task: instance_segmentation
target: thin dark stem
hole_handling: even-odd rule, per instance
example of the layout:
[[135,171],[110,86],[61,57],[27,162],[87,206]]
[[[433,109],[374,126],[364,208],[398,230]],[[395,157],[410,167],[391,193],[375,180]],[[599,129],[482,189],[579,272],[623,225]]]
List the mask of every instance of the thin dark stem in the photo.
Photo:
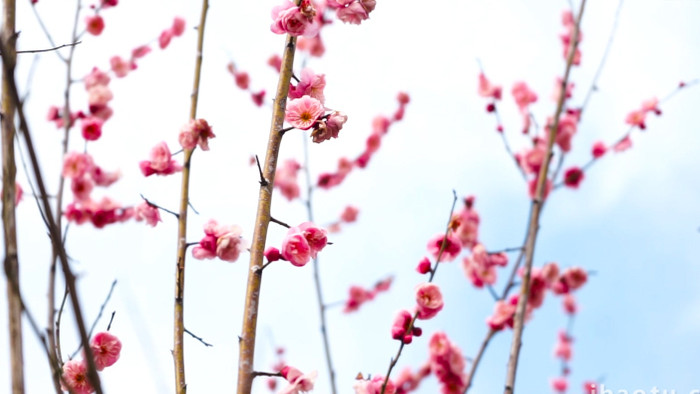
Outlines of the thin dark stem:
[[613,26],[610,33],[604,52],[603,56],[597,69],[591,84],[587,92],[583,102],[580,109],[581,113],[582,114],[587,106],[592,95],[598,89],[597,85],[598,81],[608,57],[615,35],[620,17],[621,12],[623,3],[624,0],[619,0],[614,19]]
[[69,44],[65,44],[46,49],[28,50],[17,51],[16,53],[18,54],[31,53],[41,53],[46,52],[55,51],[62,48],[78,45],[82,43],[81,41],[79,41]]
[[283,375],[279,372],[273,373],[269,372],[253,371],[252,374],[255,377],[259,376],[278,377],[283,377]]
[[162,207],[154,203],[153,203],[141,194],[140,193],[140,197],[150,206],[161,210],[174,216],[179,219],[179,214],[175,212],[168,209]]
[[[331,385],[331,393],[337,394],[337,386],[334,368],[330,351],[330,345],[326,319],[326,310],[327,306],[324,301],[320,277],[319,260],[317,256],[313,261],[313,275],[320,321],[321,326],[320,328],[324,350],[325,358]],[[310,173],[310,164],[308,144],[306,136],[302,135],[303,140],[304,158],[304,171],[307,188],[306,208],[309,221],[314,222],[312,198],[313,194],[313,186]]]
[[270,217],[270,222],[276,223],[277,224],[288,229],[292,227],[290,226],[286,223],[276,219],[274,217]]
[[[432,283],[442,256],[447,245],[447,238],[449,234],[451,224],[457,200],[457,196],[456,191],[453,190],[453,200],[445,231],[439,252],[437,256],[436,261],[429,277],[428,283]],[[382,386],[381,394],[385,394],[386,387],[393,369],[397,363],[400,357],[405,344],[402,340],[396,355],[391,359],[388,370],[384,379]],[[413,328],[419,312],[415,312],[405,332],[410,332]]]
[[110,319],[106,329],[106,331],[108,331],[110,330],[115,317],[116,311],[113,311],[110,317]]
[[265,178],[260,163],[258,156],[259,155],[255,155],[255,158],[257,166],[259,173],[260,181],[259,179],[259,184],[263,187],[267,186],[270,184],[269,183]]
[[[116,278],[112,283],[109,291],[106,297],[99,310],[98,315],[91,326],[89,333],[89,337],[92,337],[95,329],[98,323],[101,318],[105,308],[107,304],[111,298],[112,294],[117,282]],[[82,347],[80,344],[77,349],[71,354],[70,358],[73,359],[78,353]]]
[[188,334],[193,338],[197,340],[201,343],[207,347],[213,347],[213,345],[205,341],[200,337],[194,334],[186,328],[184,328],[184,332]]

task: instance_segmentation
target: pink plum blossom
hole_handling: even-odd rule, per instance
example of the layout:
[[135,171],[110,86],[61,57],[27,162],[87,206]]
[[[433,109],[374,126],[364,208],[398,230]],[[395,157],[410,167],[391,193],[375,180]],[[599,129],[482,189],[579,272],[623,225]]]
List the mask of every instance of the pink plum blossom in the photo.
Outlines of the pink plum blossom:
[[393,339],[402,341],[405,344],[411,344],[413,336],[418,336],[422,335],[422,330],[411,323],[413,320],[413,316],[408,310],[401,310],[397,315],[392,326],[391,332]]
[[576,314],[577,310],[577,304],[575,298],[571,293],[564,295],[562,302],[563,307],[565,312],[570,315],[572,315]]
[[91,15],[86,17],[86,31],[91,34],[97,36],[101,34],[104,29],[105,25],[103,18],[99,15]]
[[361,305],[368,301],[372,300],[375,295],[372,291],[369,291],[360,286],[351,286],[349,289],[349,296],[346,302],[343,311],[345,313],[350,313],[358,310]]
[[606,153],[607,149],[606,145],[601,141],[598,141],[593,144],[591,152],[592,152],[592,156],[596,159],[600,158],[601,157]]
[[208,142],[209,138],[214,138],[215,136],[210,125],[203,119],[191,119],[187,124],[182,127],[179,136],[180,145],[185,149],[193,149],[198,145],[202,150],[207,151],[209,150]]
[[[445,234],[438,234],[429,241],[427,245],[428,252],[437,259],[440,255],[440,261],[453,261],[459,254],[462,248],[460,239],[452,234],[448,234],[445,238]],[[442,247],[444,242],[444,248]]]
[[70,152],[65,155],[62,173],[62,175],[67,178],[73,178],[82,177],[86,172],[90,171],[94,164],[92,157],[86,153]]
[[163,30],[159,36],[158,40],[159,46],[161,49],[165,49],[170,43],[172,39],[173,35],[173,31],[170,29],[165,29],[167,30]]
[[317,376],[317,370],[307,374],[303,374],[296,368],[289,366],[285,366],[280,372],[282,375],[290,384],[276,393],[278,394],[296,394],[306,392],[313,390],[315,381]]
[[365,8],[361,3],[357,2],[351,2],[347,7],[339,8],[336,12],[336,14],[339,19],[345,23],[355,24],[359,25],[363,21],[369,18],[369,14]]
[[320,117],[324,114],[325,110],[321,102],[317,99],[307,95],[300,98],[291,100],[287,104],[285,119],[294,127],[302,130],[306,130],[312,127]]
[[157,223],[162,221],[160,215],[158,208],[144,201],[140,204],[135,207],[135,213],[134,217],[136,221],[140,221],[144,220],[149,226],[154,227],[158,224]]
[[94,182],[88,177],[79,177],[71,179],[71,190],[73,194],[76,201],[84,201],[89,200],[90,196],[94,186]]
[[351,205],[347,205],[349,206],[346,206],[342,214],[341,215],[341,220],[346,223],[351,223],[356,221],[359,211],[359,209]]
[[298,36],[302,35],[312,37],[316,35],[319,27],[313,23],[313,16],[308,14],[313,11],[313,6],[310,11],[302,12],[301,8],[297,6],[288,0],[284,0],[283,4],[272,8],[271,16],[273,20],[271,27],[271,32],[278,34],[288,34],[294,36]]
[[122,345],[119,339],[115,336],[108,332],[100,332],[94,336],[91,342],[91,348],[97,370],[100,371],[114,364],[119,358]]
[[95,117],[90,117],[82,120],[81,125],[81,131],[82,135],[86,140],[90,141],[94,141],[100,138],[102,131],[103,120]]
[[480,73],[479,77],[479,81],[478,94],[483,97],[489,98],[490,97],[496,100],[500,100],[501,98],[502,90],[501,86],[493,85],[486,77],[484,73]]
[[325,76],[324,74],[316,74],[308,67],[302,70],[300,79],[296,86],[290,86],[288,97],[291,99],[295,99],[300,98],[306,95],[316,99],[323,104],[325,100],[324,93],[324,89],[326,85]]
[[294,159],[286,159],[276,170],[273,184],[275,188],[279,188],[282,195],[290,201],[300,196],[300,189],[297,180],[297,172],[301,169],[301,165]]
[[430,319],[436,315],[444,306],[443,298],[439,287],[433,283],[423,283],[417,287],[416,291],[417,313],[417,318],[424,320]]
[[466,382],[467,374],[465,373],[466,361],[459,347],[451,341],[444,332],[438,331],[431,338],[429,343],[430,363],[432,372],[438,379],[442,388],[441,393],[460,393],[466,390]]
[[329,115],[327,119],[324,119],[317,123],[315,128],[311,135],[314,143],[319,143],[332,138],[337,138],[341,129],[346,122],[348,118],[346,115],[341,112],[335,111]]
[[550,382],[552,389],[558,393],[564,393],[567,391],[568,387],[568,382],[566,378],[564,377],[558,377],[550,379]]
[[145,177],[155,174],[158,175],[169,175],[182,170],[182,166],[172,159],[171,153],[166,143],[162,141],[152,148],[150,154],[150,160],[141,161],[139,164],[141,171]]
[[623,139],[622,139],[617,142],[613,147],[613,151],[618,152],[622,152],[629,149],[632,145],[632,141],[631,138],[628,133]]
[[118,78],[124,77],[131,71],[133,67],[132,63],[123,59],[119,56],[113,56],[110,60],[111,69],[115,74]]
[[453,216],[452,220],[459,224],[453,233],[460,241],[463,247],[470,249],[474,247],[478,240],[478,232],[480,220],[478,213],[473,209],[474,199],[473,195],[464,199],[464,207]]
[[94,67],[89,74],[85,76],[83,80],[85,88],[88,92],[92,87],[97,86],[105,86],[109,84],[110,78],[107,73],[100,70],[96,67]]
[[186,24],[186,22],[183,18],[179,17],[175,17],[171,28],[174,36],[181,36],[184,32]]
[[[381,375],[376,375],[370,380],[356,380],[353,386],[356,394],[381,394],[384,383],[385,377]],[[395,384],[390,378],[383,392],[385,394],[397,394],[397,389]]]
[[581,182],[584,178],[584,173],[582,169],[574,166],[568,169],[564,173],[564,183],[567,187],[574,188],[574,189],[578,188]]
[[193,248],[192,253],[193,257],[197,259],[210,259],[217,257],[222,260],[231,262],[235,262],[243,251],[247,249],[247,242],[241,238],[242,230],[238,225],[219,225],[216,220],[210,219],[204,226],[204,231],[205,235],[200,241],[198,245]]
[[570,290],[576,290],[583,286],[587,281],[587,272],[580,267],[571,267],[564,270],[562,277],[564,281],[567,285]]
[[514,84],[512,88],[511,92],[517,105],[521,112],[526,112],[529,104],[536,102],[538,98],[536,93],[529,88],[525,82],[519,81]]
[[292,227],[283,240],[280,251],[283,258],[296,266],[304,266],[311,260],[312,250],[302,231],[297,227]]
[[74,359],[68,361],[63,364],[63,380],[61,383],[61,388],[66,391],[71,390],[76,394],[89,394],[95,391],[90,384],[87,375],[87,368],[84,360],[79,360]]
[[500,300],[495,303],[494,309],[494,313],[487,318],[487,323],[491,329],[496,331],[501,330],[506,326],[513,327],[513,319],[516,310],[516,306],[509,302]]
[[424,257],[419,263],[417,267],[416,268],[417,272],[418,272],[422,274],[426,274],[431,271],[432,265],[431,261],[426,257]]
[[280,252],[277,248],[273,247],[269,247],[264,251],[264,255],[268,262],[272,262],[280,260],[282,256],[281,256]]

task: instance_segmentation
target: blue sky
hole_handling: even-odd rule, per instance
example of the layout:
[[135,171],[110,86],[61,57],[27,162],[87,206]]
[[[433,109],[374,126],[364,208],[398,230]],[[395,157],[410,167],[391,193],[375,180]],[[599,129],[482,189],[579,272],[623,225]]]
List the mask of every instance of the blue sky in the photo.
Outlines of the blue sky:
[[[336,23],[323,32],[327,55],[307,64],[327,76],[326,104],[350,115],[339,139],[310,147],[312,174],[333,170],[339,157],[360,154],[375,114],[392,114],[398,90],[412,94],[404,122],[395,124],[366,170],[353,172],[340,188],[315,193],[315,213],[319,223],[332,222],[349,202],[360,208],[359,222],[331,238],[335,245],[321,253],[321,272],[326,300],[342,300],[351,284],[369,286],[389,273],[396,277],[394,288],[351,316],[330,310],[329,329],[341,393],[350,393],[355,374],[383,374],[399,343],[389,339],[395,311],[413,306],[413,288],[424,279],[414,272],[428,239],[443,230],[453,193],[474,195],[481,218],[480,239],[491,249],[516,246],[522,241],[529,204],[523,180],[503,149],[493,118],[484,111],[485,101],[476,94],[479,58],[491,80],[504,86],[504,101],[500,108],[509,139],[517,151],[528,143],[517,134],[520,120],[509,92],[514,81],[525,80],[541,98],[531,109],[540,123],[554,112],[551,89],[564,68],[559,40],[560,14],[568,2],[499,0],[485,3],[437,1],[417,6],[394,0],[380,0],[370,20],[358,27]],[[606,388],[630,390],[675,389],[680,394],[700,387],[695,368],[700,335],[700,292],[697,287],[700,215],[700,136],[696,113],[700,100],[698,85],[662,105],[663,115],[649,120],[647,132],[634,134],[632,150],[607,157],[590,170],[578,191],[558,190],[546,203],[534,264],[556,261],[563,266],[579,265],[597,272],[578,294],[581,310],[576,320],[570,393],[580,392],[579,382],[605,375]],[[277,2],[234,3],[211,0],[199,113],[213,125],[217,138],[211,142],[211,152],[194,154],[192,200],[201,215],[191,215],[188,241],[197,241],[208,218],[242,226],[248,238],[252,237],[258,173],[246,164],[251,153],[263,154],[269,123],[269,108],[258,109],[234,85],[224,66],[231,60],[251,74],[252,88],[274,91],[276,74],[265,64],[268,57],[282,49],[284,39],[269,32],[269,11]],[[117,310],[113,331],[125,343],[121,361],[101,374],[107,393],[124,392],[137,382],[142,392],[172,392],[171,333],[176,221],[166,216],[155,230],[133,222],[96,231],[89,227],[72,227],[68,241],[88,321],[94,318],[113,278],[119,281],[108,310]],[[594,140],[614,141],[627,130],[623,119],[645,99],[665,96],[681,81],[699,78],[700,2],[689,0],[625,2],[612,50],[574,142],[568,164],[583,164]],[[165,207],[177,204],[179,178],[143,179],[137,166],[154,144],[164,139],[174,148],[178,129],[187,120],[196,35],[191,29],[164,52],[154,51],[128,78],[113,81],[115,117],[106,124],[102,139],[88,147],[103,168],[120,168],[124,178],[107,191],[124,204],[138,203],[140,192]],[[207,349],[191,339],[186,342],[187,376],[190,393],[229,391],[235,382],[247,255],[236,263],[187,260],[186,327],[216,346]],[[328,392],[316,312],[311,269],[275,263],[264,274],[256,364],[260,371],[270,368],[274,345],[287,347],[286,361],[305,371],[319,369],[318,393]],[[105,13],[107,28],[100,38],[85,37],[77,50],[76,77],[98,65],[105,69],[109,58],[151,40],[179,14],[195,25],[199,7],[195,2],[154,0],[143,4],[126,2]],[[425,335],[406,348],[398,366],[419,366],[427,357],[428,336],[439,328],[461,347],[466,357],[473,357],[486,331],[484,320],[494,308],[489,293],[471,288],[457,261],[440,268],[435,280],[444,290],[446,307],[436,318],[423,324]],[[546,393],[559,365],[551,355],[558,330],[566,324],[558,298],[549,297],[526,328],[517,385],[519,393]],[[61,104],[63,69],[56,57],[45,53],[37,63],[27,108],[49,184],[56,188],[61,136],[44,118],[48,105]],[[35,205],[27,199],[18,207],[23,290],[35,315],[44,316],[49,250]],[[580,103],[599,63],[613,23],[617,2],[590,0],[583,19],[582,66],[572,72],[576,87],[572,103]],[[473,384],[473,394],[501,391],[511,336],[508,330],[492,341]],[[27,393],[43,393],[50,389],[48,367],[33,336],[26,331]],[[67,41],[71,8],[41,0],[39,8],[59,44]],[[25,1],[18,6],[22,49],[48,47]],[[304,205],[275,197],[273,216],[290,223],[305,221]],[[280,157],[301,159],[302,133],[294,130],[285,137]],[[267,243],[279,245],[285,230],[273,226]],[[19,81],[25,81],[32,58],[21,58]],[[433,377],[422,384],[420,393],[437,391]],[[81,85],[73,88],[76,105],[86,102]],[[0,368],[0,387],[10,387],[7,368]],[[67,323],[64,347],[73,348],[72,327]],[[0,336],[0,358],[7,360],[7,337]],[[0,325],[6,325],[6,303],[1,302]],[[72,149],[83,149],[76,138]],[[261,383],[253,391],[267,392]]]

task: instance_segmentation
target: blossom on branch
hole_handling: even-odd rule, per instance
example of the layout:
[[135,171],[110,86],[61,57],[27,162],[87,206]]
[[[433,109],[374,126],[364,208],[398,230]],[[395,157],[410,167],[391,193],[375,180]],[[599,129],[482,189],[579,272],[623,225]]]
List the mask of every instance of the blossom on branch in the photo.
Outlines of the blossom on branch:
[[75,359],[67,361],[63,365],[63,379],[61,383],[61,389],[67,391],[71,390],[76,394],[90,394],[95,391],[92,386],[91,386],[87,376],[87,367],[84,360],[79,361]]
[[315,381],[317,376],[317,371],[313,371],[307,374],[303,374],[296,368],[289,366],[285,366],[280,372],[282,375],[290,384],[286,387],[280,390],[277,394],[296,394],[313,390]]
[[210,259],[217,257],[224,261],[235,262],[243,251],[247,250],[247,242],[241,237],[242,229],[236,225],[219,225],[216,220],[210,219],[204,226],[205,235],[200,241],[198,245],[193,248],[192,253],[193,257],[197,259]]
[[90,344],[91,350],[93,355],[97,370],[102,371],[103,369],[112,365],[118,361],[122,347],[120,340],[115,336],[107,332],[100,332],[93,337]]
[[285,120],[290,123],[294,127],[303,130],[307,130],[313,126],[317,121],[324,114],[325,110],[322,104],[319,100],[308,95],[305,95],[300,98],[291,100],[287,103],[285,116]]
[[209,150],[208,142],[209,138],[214,138],[215,136],[210,125],[203,119],[191,119],[187,124],[182,127],[179,136],[180,145],[185,149],[193,149],[198,145],[202,150],[207,151]]
[[154,174],[159,175],[168,175],[173,174],[182,170],[182,166],[172,159],[171,153],[166,143],[162,141],[152,148],[150,154],[150,160],[141,161],[139,164],[140,169],[143,175],[147,177]]

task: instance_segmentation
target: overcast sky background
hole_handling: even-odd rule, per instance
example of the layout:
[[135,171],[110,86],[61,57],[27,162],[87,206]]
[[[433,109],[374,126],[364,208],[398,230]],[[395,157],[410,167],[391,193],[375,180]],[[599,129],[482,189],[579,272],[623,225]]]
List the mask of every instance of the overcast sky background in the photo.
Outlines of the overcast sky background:
[[[328,312],[331,347],[341,393],[350,393],[355,374],[384,374],[399,344],[389,338],[396,310],[413,307],[415,285],[425,280],[413,270],[424,254],[426,241],[444,229],[454,188],[460,196],[474,194],[481,219],[480,238],[490,250],[518,246],[523,237],[529,206],[525,183],[503,148],[493,117],[484,111],[486,102],[476,94],[479,58],[491,80],[505,87],[500,109],[507,135],[517,151],[528,144],[519,134],[520,120],[509,90],[514,82],[524,79],[541,97],[531,108],[540,124],[555,111],[551,95],[555,77],[563,74],[560,15],[568,1],[422,2],[380,0],[370,19],[358,27],[336,23],[322,31],[327,55],[307,64],[327,77],[326,104],[350,116],[339,139],[310,147],[312,174],[334,170],[339,156],[356,157],[363,149],[374,115],[394,112],[398,90],[412,95],[404,121],[394,125],[366,170],[353,172],[339,188],[315,193],[315,213],[318,224],[333,222],[348,203],[360,207],[359,220],[331,238],[334,244],[320,254],[324,294],[327,301],[345,300],[350,284],[368,286],[389,274],[396,276],[393,288],[354,314],[343,315],[340,308]],[[559,190],[547,199],[534,264],[556,261],[563,267],[579,265],[597,273],[579,293],[570,393],[580,392],[581,381],[605,376],[605,387],[630,390],[673,389],[682,394],[700,388],[697,372],[700,325],[699,255],[700,251],[700,136],[697,116],[700,88],[696,85],[661,106],[664,115],[648,119],[648,132],[634,133],[632,150],[607,156],[587,173],[579,191]],[[257,170],[247,165],[250,154],[264,155],[271,110],[253,106],[247,94],[237,89],[225,66],[231,60],[250,73],[252,89],[274,92],[277,74],[265,63],[270,54],[281,53],[284,38],[270,33],[270,10],[278,1],[236,2],[212,0],[207,25],[199,115],[215,127],[210,151],[194,153],[191,198],[200,215],[190,215],[188,242],[198,241],[208,218],[243,226],[245,236],[251,239],[257,195]],[[67,241],[88,322],[94,319],[113,279],[119,282],[99,327],[106,327],[110,311],[117,311],[111,331],[123,341],[122,359],[100,375],[106,392],[172,393],[172,305],[177,221],[165,214],[155,230],[140,223],[117,224],[95,232],[91,225],[71,227]],[[700,78],[700,2],[691,0],[635,0],[624,4],[613,47],[566,164],[584,164],[596,139],[612,143],[626,131],[625,116],[647,98],[669,94],[681,80]],[[128,78],[112,80],[114,115],[89,151],[104,169],[121,169],[124,178],[107,190],[97,190],[125,204],[138,204],[140,192],[162,206],[176,209],[180,177],[144,178],[137,168],[152,146],[163,139],[176,151],[178,130],[188,117],[197,32],[190,28],[166,50],[154,50]],[[234,391],[248,257],[247,253],[236,263],[187,259],[185,326],[214,345],[211,349],[186,337],[186,370],[189,393]],[[265,270],[258,327],[256,370],[270,370],[275,346],[285,346],[287,362],[305,371],[320,370],[316,393],[329,393],[319,331],[311,264],[299,269],[281,261]],[[95,66],[107,69],[111,55],[127,56],[134,47],[152,41],[179,14],[193,27],[199,19],[199,2],[154,0],[122,3],[104,13],[107,26],[101,37],[85,36],[76,51],[74,76],[78,78]],[[428,358],[427,343],[433,331],[444,329],[470,359],[488,330],[484,322],[494,304],[488,292],[472,289],[458,261],[441,266],[434,280],[443,288],[446,307],[437,317],[422,324],[425,334],[404,350],[396,374],[405,366],[418,367]],[[32,55],[21,55],[17,79],[28,92],[27,110],[48,183],[55,191],[59,176],[61,132],[44,119],[49,105],[62,105],[65,68],[53,53],[40,55],[32,78],[27,82]],[[559,300],[549,296],[526,328],[517,383],[518,393],[549,393],[549,378],[558,375],[560,365],[551,355],[558,331],[567,324]],[[50,248],[35,205],[28,196],[18,207],[22,289],[34,315],[44,322]],[[581,102],[592,80],[612,28],[617,2],[590,0],[583,16],[582,66],[573,70],[574,104]],[[502,391],[512,331],[505,331],[492,340],[474,381],[473,394]],[[51,392],[48,364],[28,326],[25,332],[26,385],[28,394]],[[74,3],[41,1],[37,6],[58,45],[69,41]],[[49,47],[27,2],[18,2],[19,48],[32,49]],[[302,202],[289,203],[276,194],[272,215],[293,225],[306,220]],[[285,134],[280,158],[302,158],[302,131]],[[66,314],[62,340],[64,349],[75,349],[72,321]],[[86,98],[82,84],[73,86],[73,107],[85,108]],[[278,246],[286,230],[272,225],[267,244]],[[0,365],[8,365],[7,334],[0,336]],[[0,368],[0,393],[10,389],[8,368]],[[432,377],[421,384],[420,393],[437,392],[437,381]],[[0,302],[0,326],[7,327],[6,301]],[[79,151],[83,144],[75,129],[70,147]],[[28,192],[26,174],[19,170],[18,179]],[[268,392],[262,382],[255,383],[254,392]]]

